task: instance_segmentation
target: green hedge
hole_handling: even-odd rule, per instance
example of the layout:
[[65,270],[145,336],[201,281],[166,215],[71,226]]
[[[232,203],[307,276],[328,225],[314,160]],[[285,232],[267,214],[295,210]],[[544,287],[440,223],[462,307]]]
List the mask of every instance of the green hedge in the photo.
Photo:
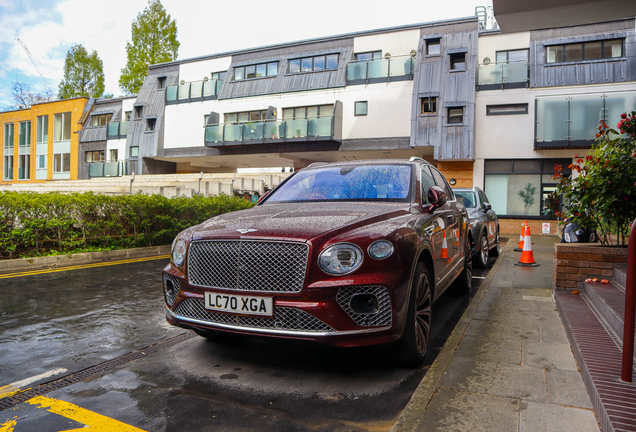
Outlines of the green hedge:
[[0,192],[0,258],[14,258],[88,251],[162,245],[170,244],[178,232],[190,226],[200,223],[213,216],[232,211],[250,208],[253,204],[241,198],[224,195],[208,198],[197,196],[190,198],[183,197],[170,199],[157,195],[139,195],[112,196],[89,193],[67,195],[56,193]]

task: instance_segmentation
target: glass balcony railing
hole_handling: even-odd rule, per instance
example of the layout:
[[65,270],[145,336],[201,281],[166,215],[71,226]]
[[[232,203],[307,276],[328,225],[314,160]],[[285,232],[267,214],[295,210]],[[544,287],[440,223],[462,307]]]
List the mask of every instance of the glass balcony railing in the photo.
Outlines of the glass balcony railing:
[[412,76],[414,71],[415,57],[409,55],[405,56],[386,57],[366,60],[358,60],[349,62],[347,66],[347,81],[351,81],[373,79],[381,79],[386,78],[388,82],[390,77],[407,76]]
[[98,177],[116,177],[126,175],[128,174],[128,168],[127,161],[123,160],[116,161],[89,162],[89,178]]
[[193,100],[198,100],[202,98],[211,98],[218,97],[224,81],[217,79],[210,79],[212,80],[189,82],[183,84],[179,84],[166,87],[166,103],[187,103]]
[[514,83],[528,83],[529,79],[529,75],[528,60],[523,61],[491,63],[487,64],[480,64],[478,67],[478,80],[477,84],[480,86],[495,85],[502,85]]
[[316,137],[329,138],[333,137],[333,116],[321,116],[319,117],[311,117],[295,118],[280,120],[273,120],[256,122],[210,125],[205,127],[205,143],[230,143],[234,142],[245,143],[252,141],[279,139],[318,138]]
[[127,121],[120,122],[112,122],[108,124],[107,133],[107,139],[120,139],[125,138],[128,132],[129,122]]

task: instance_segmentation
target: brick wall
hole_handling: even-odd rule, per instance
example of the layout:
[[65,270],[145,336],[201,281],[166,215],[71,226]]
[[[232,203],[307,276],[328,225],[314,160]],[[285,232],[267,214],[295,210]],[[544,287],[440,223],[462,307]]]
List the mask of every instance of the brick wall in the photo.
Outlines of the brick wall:
[[583,282],[587,278],[597,277],[600,279],[611,279],[614,275],[614,267],[618,264],[625,264],[627,261],[627,248],[623,248],[592,246],[584,244],[555,243],[554,266],[554,286],[556,291],[567,291],[579,288],[579,283]]
[[[499,218],[500,232],[502,236],[508,236],[512,239],[518,238],[521,233],[521,226],[524,220],[518,219],[507,219]],[[532,236],[538,235],[542,235],[542,227],[543,223],[550,223],[550,235],[556,235],[560,236],[562,228],[559,224],[559,221],[553,220],[527,220]]]

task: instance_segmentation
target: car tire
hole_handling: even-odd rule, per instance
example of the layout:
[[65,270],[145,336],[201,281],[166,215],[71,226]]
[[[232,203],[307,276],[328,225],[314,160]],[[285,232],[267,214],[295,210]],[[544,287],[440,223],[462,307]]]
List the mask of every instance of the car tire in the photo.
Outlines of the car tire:
[[500,255],[501,251],[500,238],[499,234],[499,230],[497,230],[496,234],[495,245],[490,251],[490,255],[494,257],[498,257]]
[[488,242],[488,238],[484,232],[480,237],[479,242],[479,246],[476,254],[474,258],[477,266],[481,268],[485,268],[487,264],[488,260],[489,253]]
[[465,244],[465,258],[464,269],[458,277],[453,284],[453,290],[455,294],[460,295],[467,295],[470,293],[472,286],[472,261],[470,245],[470,241],[467,236]]
[[396,352],[400,365],[408,367],[415,367],[421,365],[425,358],[428,351],[432,320],[432,283],[431,273],[428,267],[422,262],[418,262],[415,272],[408,305],[406,322],[406,326],[403,335],[398,343],[398,348]]

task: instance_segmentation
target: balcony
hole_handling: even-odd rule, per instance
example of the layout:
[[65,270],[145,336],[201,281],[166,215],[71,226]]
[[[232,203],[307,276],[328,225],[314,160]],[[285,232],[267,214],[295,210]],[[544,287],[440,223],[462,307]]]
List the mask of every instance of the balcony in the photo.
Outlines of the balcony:
[[108,124],[107,133],[107,139],[110,140],[124,139],[126,138],[129,126],[129,121],[122,121],[120,122],[112,122]]
[[620,114],[633,111],[636,101],[636,92],[622,92],[618,93],[602,93],[545,97],[540,97],[535,100],[535,149],[559,149],[568,148],[581,149],[590,148],[596,137],[600,120],[604,120],[609,127],[614,127],[620,119]]
[[117,177],[129,174],[128,173],[128,166],[126,160],[119,160],[115,161],[89,162],[89,178],[100,177]]
[[212,100],[217,99],[223,84],[223,81],[219,79],[209,79],[211,80],[190,82],[166,87],[166,105],[201,101],[206,100]]
[[335,116],[321,116],[306,118],[298,118],[241,123],[229,123],[205,126],[205,145],[209,147],[229,146],[282,142],[309,141],[329,141],[338,139],[335,133]]
[[358,60],[349,62],[347,66],[347,85],[351,85],[377,83],[395,81],[412,80],[413,78],[415,63],[415,57],[410,55],[405,56],[386,57],[366,60]]
[[527,59],[522,61],[504,62],[499,62],[484,64],[479,64],[478,68],[477,87],[477,91],[486,90],[495,90],[517,88],[525,88],[529,87],[529,67]]

